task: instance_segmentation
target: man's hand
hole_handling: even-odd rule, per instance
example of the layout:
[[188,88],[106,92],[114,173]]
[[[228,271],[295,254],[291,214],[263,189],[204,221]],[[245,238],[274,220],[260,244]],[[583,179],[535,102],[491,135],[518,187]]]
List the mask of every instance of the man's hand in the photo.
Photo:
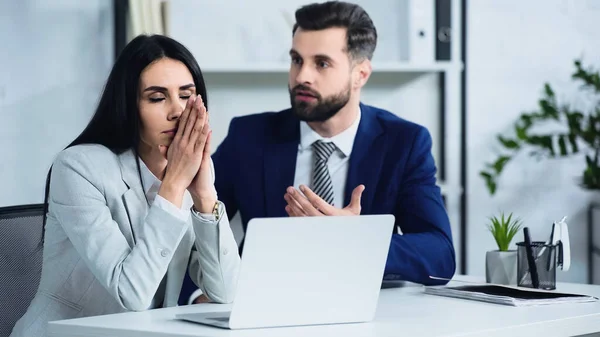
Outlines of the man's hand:
[[343,216],[360,215],[361,209],[361,195],[365,188],[365,185],[360,185],[353,190],[351,200],[349,205],[342,209],[336,208],[326,202],[307,187],[301,184],[299,191],[292,187],[288,187],[287,191],[284,197],[288,204],[285,209],[289,216]]

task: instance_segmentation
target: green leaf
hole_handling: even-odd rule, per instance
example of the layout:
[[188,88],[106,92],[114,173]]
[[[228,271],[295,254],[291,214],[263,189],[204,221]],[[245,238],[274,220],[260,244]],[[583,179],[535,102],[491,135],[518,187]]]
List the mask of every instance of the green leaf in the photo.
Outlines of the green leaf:
[[[582,127],[584,116],[581,112],[573,112],[565,111],[565,113],[567,117],[567,121],[570,132],[571,133],[576,134],[581,132],[582,131]],[[567,108],[564,109],[567,110]]]
[[488,190],[491,195],[495,195],[494,194],[496,190],[496,184],[492,175],[492,174],[485,171],[481,171],[480,174],[483,178],[485,180],[486,186]]
[[573,151],[573,153],[577,153],[579,152],[579,148],[577,143],[577,139],[576,135],[572,134],[569,134],[568,136],[569,142]]
[[487,225],[488,229],[492,234],[500,251],[507,251],[515,235],[519,232],[522,227],[522,221],[519,219],[514,217],[512,212],[507,216],[502,212],[500,216],[495,216],[490,218],[490,223]]
[[588,155],[584,156],[586,157],[586,163],[588,167],[593,167],[594,165],[593,159]]
[[544,86],[544,92],[547,97],[553,97],[555,96],[554,92],[551,87],[547,82]]
[[514,140],[505,138],[500,135],[498,135],[497,139],[498,137],[499,142],[501,142],[503,146],[509,149],[517,149],[519,148],[519,144]]
[[522,115],[521,113],[520,119],[524,122],[522,123],[528,124],[532,123],[531,122],[532,117],[528,114],[523,113]]
[[543,99],[539,101],[539,103],[540,107],[543,112],[543,116],[546,118],[558,119],[559,117],[558,112],[556,108],[553,104],[553,103],[548,100],[544,99]]
[[547,150],[550,154],[550,156],[555,156],[555,151],[553,147],[552,138],[551,136],[547,135],[543,135],[539,136],[531,136],[525,141],[531,145],[534,145],[539,146]]
[[527,129],[526,127],[522,127],[516,124],[515,127],[515,131],[516,135],[519,140],[527,140]]
[[487,187],[491,195],[494,195],[496,191],[497,185],[495,182],[490,180],[487,184]]
[[565,156],[568,154],[566,145],[565,136],[566,135],[560,135],[558,139],[558,143],[560,151],[561,156]]
[[494,168],[497,174],[501,173],[505,165],[511,158],[512,157],[506,156],[500,156],[493,165]]

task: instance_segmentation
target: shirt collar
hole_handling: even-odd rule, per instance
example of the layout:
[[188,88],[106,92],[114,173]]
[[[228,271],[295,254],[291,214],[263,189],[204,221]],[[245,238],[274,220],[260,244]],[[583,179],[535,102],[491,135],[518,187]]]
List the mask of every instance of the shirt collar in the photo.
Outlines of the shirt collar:
[[158,188],[160,187],[161,181],[154,175],[140,158],[139,160],[140,164],[141,175],[143,184],[144,192],[146,197],[150,197],[151,192],[158,192]]
[[303,151],[309,149],[315,141],[320,140],[327,142],[332,142],[336,145],[337,149],[343,153],[345,157],[349,156],[351,154],[361,117],[361,110],[358,106],[358,113],[354,122],[345,130],[336,136],[329,138],[322,137],[309,126],[306,122],[302,121],[300,124],[300,150]]

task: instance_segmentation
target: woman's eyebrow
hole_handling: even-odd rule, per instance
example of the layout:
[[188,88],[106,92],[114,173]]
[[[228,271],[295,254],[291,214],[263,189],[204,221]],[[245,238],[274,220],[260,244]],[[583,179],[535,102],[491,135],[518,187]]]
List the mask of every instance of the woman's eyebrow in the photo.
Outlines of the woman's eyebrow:
[[[159,86],[150,86],[143,90],[145,91],[143,92],[150,91],[167,92],[167,88]],[[184,90],[189,89],[195,87],[195,84],[191,83],[179,87],[180,90]]]

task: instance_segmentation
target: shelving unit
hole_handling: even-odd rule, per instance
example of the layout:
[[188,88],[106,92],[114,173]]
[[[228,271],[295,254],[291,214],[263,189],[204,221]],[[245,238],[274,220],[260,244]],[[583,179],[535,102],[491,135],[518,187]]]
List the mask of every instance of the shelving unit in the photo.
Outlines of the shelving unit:
[[[374,62],[372,67],[374,73],[420,73],[443,72],[462,69],[461,63],[441,61],[428,64],[418,64],[406,62],[394,62],[378,63]],[[259,63],[253,64],[249,63],[247,64],[210,64],[201,66],[203,73],[215,74],[224,73],[224,74],[231,73],[282,74],[286,74],[289,70],[289,65],[280,63]]]

